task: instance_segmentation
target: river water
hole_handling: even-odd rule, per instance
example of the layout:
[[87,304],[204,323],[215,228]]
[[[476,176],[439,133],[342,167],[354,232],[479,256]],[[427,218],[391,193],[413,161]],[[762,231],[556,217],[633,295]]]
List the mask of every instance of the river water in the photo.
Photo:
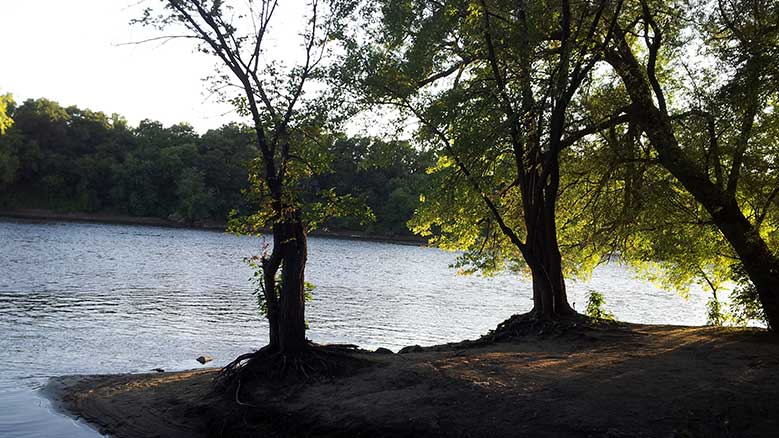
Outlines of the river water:
[[[221,365],[240,354],[262,346],[266,338],[266,324],[259,315],[249,280],[251,271],[241,260],[258,252],[262,242],[260,238],[240,237],[212,231],[78,223],[46,223],[0,219],[0,437],[97,437],[86,425],[56,413],[38,391],[51,375],[144,372],[157,368],[179,370],[201,367],[195,358],[205,353],[216,358],[209,366]],[[315,285],[314,300],[308,305],[309,337],[315,341],[353,343],[365,348],[386,347],[395,350],[410,344],[430,345],[478,337],[512,314],[531,309],[529,281],[510,274],[496,277],[459,276],[449,267],[457,255],[436,249],[396,244],[311,237],[307,279]],[[570,300],[582,311],[588,290],[603,292],[609,309],[622,321],[694,325],[705,323],[705,295],[695,290],[688,301],[636,278],[626,267],[613,263],[598,268],[588,282],[569,282]]]

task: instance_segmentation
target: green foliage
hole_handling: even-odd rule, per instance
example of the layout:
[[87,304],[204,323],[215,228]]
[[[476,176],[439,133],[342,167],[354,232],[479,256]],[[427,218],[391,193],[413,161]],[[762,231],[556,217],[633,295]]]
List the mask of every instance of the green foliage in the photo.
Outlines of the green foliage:
[[7,129],[13,124],[13,120],[9,114],[9,110],[14,106],[14,102],[11,94],[0,94],[0,135],[4,134]]
[[89,212],[106,210],[141,216],[175,217],[188,222],[226,217],[228,210],[242,207],[240,191],[246,187],[247,164],[256,154],[250,133],[240,125],[228,125],[200,136],[186,123],[164,128],[160,123],[147,120],[142,121],[137,128],[130,128],[122,117],[115,114],[111,116],[75,107],[63,108],[54,102],[44,99],[25,101],[13,114],[15,124],[0,140],[0,156],[10,156],[16,160],[3,159],[2,163],[18,163],[12,178],[5,177],[8,166],[2,166],[3,182],[15,188],[1,200],[8,206],[44,208]]
[[364,225],[369,222],[375,221],[376,218],[372,210],[366,205],[364,201],[350,194],[340,195],[336,194],[335,189],[324,189],[316,194],[316,201],[306,203],[304,210],[304,219],[309,230],[314,230],[320,227],[327,222],[340,218],[348,217],[358,221],[360,225]]
[[730,295],[730,300],[732,316],[732,320],[739,325],[745,325],[751,322],[756,321],[768,325],[764,310],[761,306],[756,288],[751,282],[746,272],[741,264],[735,264],[731,266],[732,270],[732,278],[736,285]]
[[713,326],[721,327],[729,324],[733,319],[732,315],[727,311],[721,302],[720,303],[715,293],[708,301],[706,305],[707,313],[707,324]]
[[[329,164],[326,170],[302,182],[303,200],[322,210],[326,204],[336,211],[317,215],[325,220],[318,224],[322,229],[345,230],[363,230],[372,234],[392,236],[410,234],[406,224],[419,204],[419,195],[429,180],[424,170],[429,164],[430,154],[416,150],[407,142],[389,142],[367,138],[348,138],[340,135],[328,148]],[[348,197],[338,197],[335,193],[348,193]],[[324,197],[331,197],[330,202],[322,203]]]
[[[723,193],[732,192],[734,202],[775,255],[779,249],[777,230],[779,223],[779,175],[774,157],[779,156],[779,119],[774,109],[779,95],[779,72],[769,58],[775,57],[779,33],[770,23],[779,13],[775,1],[720,3],[702,0],[655,12],[663,30],[663,45],[658,58],[658,75],[682,155],[691,162],[690,171]],[[576,240],[596,254],[606,248],[641,271],[643,275],[667,288],[679,290],[684,297],[695,282],[714,293],[731,280],[739,284],[730,300],[736,322],[743,325],[750,304],[757,307],[755,289],[729,267],[738,256],[715,224],[711,214],[660,163],[658,154],[638,127],[627,124],[585,139],[566,158],[565,166],[573,170],[562,196],[561,205],[576,206],[576,214],[570,223]],[[595,85],[601,98],[586,103],[584,118],[598,117],[610,104],[625,105],[627,89],[604,74]],[[714,297],[709,303],[709,318],[712,323],[733,323],[725,306]],[[637,54],[646,53],[641,38],[627,37]],[[626,12],[623,23],[640,32],[643,24],[629,23],[633,16]],[[691,53],[697,53],[694,63],[686,57]]]
[[588,293],[587,304],[585,314],[590,317],[598,320],[613,321],[614,317],[613,313],[606,311],[603,307],[605,304],[605,297],[599,292],[593,290]]
[[178,197],[179,204],[176,212],[182,217],[190,221],[203,219],[211,216],[211,208],[215,194],[215,189],[206,187],[205,176],[205,172],[196,168],[187,168],[179,176],[176,183],[176,194]]
[[[533,239],[525,224],[544,220],[530,210],[541,208],[546,218],[553,218],[551,203],[558,169],[567,179],[569,168],[564,164],[558,168],[551,142],[554,135],[572,133],[615,112],[624,103],[612,98],[604,99],[589,68],[579,68],[597,61],[589,49],[605,38],[606,31],[588,23],[606,23],[610,10],[601,15],[593,3],[525,2],[481,2],[462,1],[440,2],[391,0],[375,2],[367,24],[354,36],[352,50],[344,65],[345,75],[360,88],[357,93],[370,104],[391,104],[416,127],[415,138],[417,144],[434,151],[420,201],[409,227],[441,248],[464,251],[457,264],[461,272],[492,274],[501,270],[524,271],[528,268],[519,247]],[[564,228],[555,239],[545,238],[546,243],[562,248],[564,274],[588,275],[604,251],[581,243],[580,205],[565,199],[558,202],[557,226]],[[566,51],[561,48],[561,8],[571,5],[571,29],[593,28],[589,32],[572,31]],[[598,113],[590,117],[584,109],[599,104]],[[559,119],[558,108],[570,108],[569,112]],[[406,200],[404,191],[395,194]],[[536,197],[549,199],[546,204]],[[560,91],[569,86],[568,94]]]
[[[15,106],[15,103],[11,94],[0,94],[0,189],[14,182],[20,164],[17,152],[18,146],[14,145],[16,139],[11,135],[6,134],[7,130],[13,125],[12,112]],[[0,206],[2,202],[0,198]]]
[[[199,135],[186,123],[166,127],[156,121],[144,120],[135,128],[129,127],[123,118],[74,107],[64,108],[47,99],[27,100],[20,107],[8,106],[16,123],[0,136],[0,187],[14,188],[0,192],[0,206],[56,209],[81,212],[112,211],[139,216],[155,216],[190,223],[208,220],[223,221],[234,211],[231,229],[237,229],[240,221],[247,232],[261,232],[273,215],[263,194],[256,138],[250,128],[237,124],[229,124]],[[413,214],[424,179],[424,155],[403,142],[384,142],[365,138],[351,139],[342,135],[316,137],[316,130],[305,133],[318,141],[300,141],[298,159],[290,163],[289,174],[298,181],[286,191],[291,202],[304,202],[303,213],[311,228],[358,231],[386,235],[408,234],[405,223]]]
[[[262,266],[262,256],[251,256],[243,259],[252,271],[252,276],[249,280],[254,287],[253,294],[255,295],[261,316],[268,317],[268,304],[266,298],[266,292]],[[312,301],[314,297],[313,293],[316,287],[315,285],[309,282],[304,282],[304,301],[308,302]],[[276,297],[279,298],[282,285],[281,281],[281,273],[277,272],[275,283],[275,288],[274,292]]]

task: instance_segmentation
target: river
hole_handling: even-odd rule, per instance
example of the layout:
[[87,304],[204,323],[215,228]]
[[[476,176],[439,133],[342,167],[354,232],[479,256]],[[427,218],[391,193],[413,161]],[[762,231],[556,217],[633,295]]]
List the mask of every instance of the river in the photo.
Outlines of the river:
[[[259,315],[249,279],[251,271],[241,260],[258,252],[263,240],[210,231],[117,225],[0,220],[0,437],[93,437],[100,436],[84,424],[57,413],[38,391],[51,375],[144,372],[160,367],[170,371],[201,367],[195,358],[205,353],[216,358],[209,366],[222,365],[239,354],[261,347],[266,339],[266,324]],[[450,266],[457,254],[430,248],[386,243],[311,237],[307,280],[316,285],[313,301],[308,304],[309,337],[318,342],[354,343],[364,348],[386,347],[395,350],[410,344],[430,345],[477,337],[511,315],[531,308],[530,282],[513,274],[494,277],[457,276]],[[607,308],[620,320],[644,323],[699,325],[705,322],[705,295],[695,289],[688,300],[636,278],[630,270],[616,262],[599,267],[587,282],[569,282],[569,299],[581,312],[589,289],[603,293]]]

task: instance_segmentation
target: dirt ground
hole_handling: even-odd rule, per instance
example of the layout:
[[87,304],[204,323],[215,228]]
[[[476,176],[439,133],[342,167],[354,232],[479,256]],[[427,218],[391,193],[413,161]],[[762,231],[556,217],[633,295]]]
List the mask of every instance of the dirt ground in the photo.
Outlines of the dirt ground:
[[606,328],[588,328],[553,336],[527,336],[521,340],[468,348],[452,346],[405,354],[355,353],[375,363],[349,376],[315,383],[296,384],[274,389],[259,385],[242,389],[242,397],[223,397],[212,392],[215,370],[137,375],[69,376],[52,379],[47,390],[61,408],[87,421],[101,431],[120,438],[159,437],[492,437],[779,437],[779,338],[764,331],[639,325],[623,325]]

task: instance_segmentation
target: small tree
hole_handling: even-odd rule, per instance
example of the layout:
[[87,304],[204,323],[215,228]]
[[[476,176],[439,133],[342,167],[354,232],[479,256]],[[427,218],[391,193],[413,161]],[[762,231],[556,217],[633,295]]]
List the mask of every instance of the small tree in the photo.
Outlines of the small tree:
[[[308,4],[306,28],[302,35],[302,62],[290,67],[269,59],[265,47],[269,38],[274,17],[279,5],[277,0],[247,1],[243,6],[219,0],[163,0],[160,7],[146,9],[138,23],[175,33],[171,36],[162,36],[154,39],[188,38],[197,41],[199,51],[219,60],[219,73],[213,77],[213,89],[232,103],[240,114],[250,117],[259,154],[250,172],[253,199],[261,206],[257,213],[236,223],[239,230],[249,232],[268,227],[273,233],[272,247],[262,255],[260,262],[267,319],[269,323],[269,345],[261,351],[277,353],[287,356],[300,354],[310,347],[305,335],[305,270],[307,259],[307,234],[309,222],[296,190],[296,182],[322,164],[319,143],[327,138],[326,131],[333,126],[334,119],[330,114],[334,100],[325,99],[320,92],[313,99],[305,95],[323,75],[329,44],[348,11],[349,2],[313,0]],[[251,355],[240,356],[234,365],[255,356]]]

